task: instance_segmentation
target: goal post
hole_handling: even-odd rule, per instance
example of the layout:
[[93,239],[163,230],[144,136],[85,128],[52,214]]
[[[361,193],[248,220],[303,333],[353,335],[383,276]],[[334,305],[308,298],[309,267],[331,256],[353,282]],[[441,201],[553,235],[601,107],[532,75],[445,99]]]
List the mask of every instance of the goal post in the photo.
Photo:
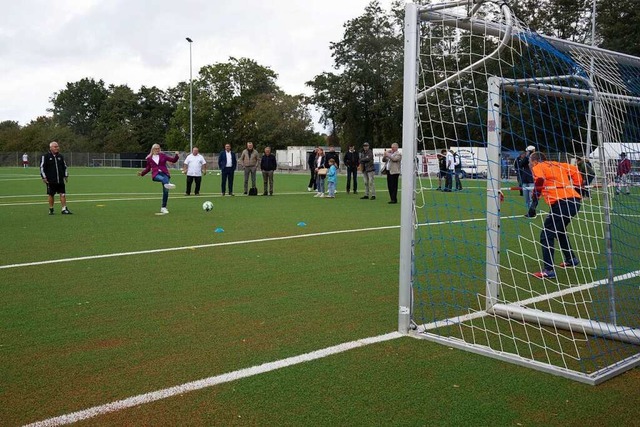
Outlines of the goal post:
[[[640,163],[633,155],[640,139],[640,58],[536,34],[516,18],[504,1],[461,0],[424,6],[409,3],[405,7],[405,30],[403,150],[414,154],[418,151],[439,154],[450,167],[437,188],[422,181],[409,162],[403,163],[403,178],[399,288],[399,332],[595,385],[640,364],[640,217],[640,192],[633,171]],[[576,202],[576,214],[540,201],[532,218],[531,209],[530,147],[562,171],[578,167],[583,181],[565,185]],[[451,161],[459,151],[473,151],[486,160],[476,178],[463,180]],[[548,267],[548,256],[555,266],[550,275],[541,279],[532,274]],[[621,164],[627,151],[631,154],[632,172],[622,173]]]

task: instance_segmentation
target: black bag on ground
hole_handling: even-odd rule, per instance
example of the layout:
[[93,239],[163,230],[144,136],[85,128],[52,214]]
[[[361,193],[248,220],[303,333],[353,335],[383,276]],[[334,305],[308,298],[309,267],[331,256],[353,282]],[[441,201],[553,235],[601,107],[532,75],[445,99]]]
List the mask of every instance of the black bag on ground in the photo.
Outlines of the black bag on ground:
[[257,193],[257,188],[255,187],[251,188],[250,187],[248,194],[250,196],[257,196],[258,192]]

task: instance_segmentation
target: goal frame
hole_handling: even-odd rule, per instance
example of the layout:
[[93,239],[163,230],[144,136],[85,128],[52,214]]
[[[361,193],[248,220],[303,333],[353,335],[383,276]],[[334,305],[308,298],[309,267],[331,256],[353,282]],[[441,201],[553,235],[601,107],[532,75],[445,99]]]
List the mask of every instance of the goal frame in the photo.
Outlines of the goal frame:
[[[413,162],[403,162],[402,169],[403,176],[401,218],[398,332],[550,373],[588,384],[595,385],[640,365],[640,353],[589,374],[521,357],[516,354],[501,352],[483,345],[468,343],[458,338],[441,336],[428,331],[432,329],[466,321],[485,316],[496,316],[569,330],[580,334],[598,336],[640,345],[640,330],[528,308],[525,301],[508,304],[499,303],[500,270],[500,180],[487,179],[486,276],[485,311],[422,325],[413,322],[412,292],[415,231],[417,224],[415,212],[416,179]],[[413,158],[417,152],[418,101],[427,96],[429,92],[445,86],[449,82],[479,67],[501,51],[511,39],[512,19],[507,5],[502,5],[506,26],[479,24],[471,20],[461,21],[452,16],[448,22],[446,8],[468,5],[472,15],[485,1],[460,0],[451,2],[422,7],[412,3],[406,3],[404,28],[403,151]],[[422,92],[417,92],[420,22],[437,19],[446,25],[457,26],[472,31],[475,27],[482,28],[484,34],[500,37],[501,41],[495,51]],[[541,95],[574,98],[589,101],[589,115],[593,108],[597,129],[598,146],[602,145],[602,117],[600,99],[610,97],[625,103],[640,104],[640,98],[622,96],[598,92],[590,79],[573,75],[533,79],[508,79],[493,77],[488,78],[487,157],[494,160],[489,162],[489,176],[500,177],[502,91],[525,91]],[[611,254],[609,195],[607,190],[603,198],[605,239],[607,246],[608,277],[604,282],[585,286],[607,286],[610,304],[610,320],[615,323],[615,293]],[[574,46],[597,51],[602,49],[542,36],[555,46]],[[620,61],[627,62],[637,58],[612,52]],[[562,84],[577,79],[586,90]],[[606,173],[601,175],[603,188],[608,188]],[[582,287],[577,287],[567,292],[578,292]]]

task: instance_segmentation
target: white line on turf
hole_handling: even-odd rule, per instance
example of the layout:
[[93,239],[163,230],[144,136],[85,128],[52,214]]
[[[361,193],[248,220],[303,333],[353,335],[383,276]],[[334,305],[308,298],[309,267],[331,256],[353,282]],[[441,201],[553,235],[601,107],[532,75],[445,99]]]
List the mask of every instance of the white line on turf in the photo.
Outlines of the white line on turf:
[[135,396],[121,400],[29,424],[25,427],[48,427],[64,425],[148,403],[229,382],[322,358],[372,344],[379,343],[399,338],[404,336],[398,332],[391,333],[344,343],[308,353],[231,372],[194,381],[152,392]]
[[[400,228],[399,224],[398,225],[386,226],[332,231],[285,236],[257,239],[206,244],[189,246],[155,249],[88,256],[49,260],[15,264],[4,265],[0,265],[0,269],[8,269],[70,262],[119,257],[159,253],[166,252],[198,249],[258,243],[307,238],[349,233],[375,231],[394,229]],[[472,219],[453,221],[447,221],[433,222],[425,224],[419,224],[420,227],[448,224],[485,221],[485,218]],[[516,218],[515,216],[505,218]]]

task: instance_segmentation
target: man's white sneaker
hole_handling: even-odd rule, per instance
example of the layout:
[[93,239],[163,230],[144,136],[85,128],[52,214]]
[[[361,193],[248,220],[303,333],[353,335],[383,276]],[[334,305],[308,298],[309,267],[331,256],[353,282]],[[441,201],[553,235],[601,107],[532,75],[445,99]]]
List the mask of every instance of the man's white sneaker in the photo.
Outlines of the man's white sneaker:
[[176,188],[175,184],[169,183],[165,184],[164,183],[164,188],[168,189],[169,190],[174,189]]
[[161,207],[160,213],[163,214],[167,214],[169,213],[168,209],[163,207],[162,209]]
[[313,196],[316,197],[320,197],[320,194],[322,194],[318,192]]
[[320,198],[324,198],[325,196],[325,194],[323,193],[319,193],[320,195],[319,196]]

